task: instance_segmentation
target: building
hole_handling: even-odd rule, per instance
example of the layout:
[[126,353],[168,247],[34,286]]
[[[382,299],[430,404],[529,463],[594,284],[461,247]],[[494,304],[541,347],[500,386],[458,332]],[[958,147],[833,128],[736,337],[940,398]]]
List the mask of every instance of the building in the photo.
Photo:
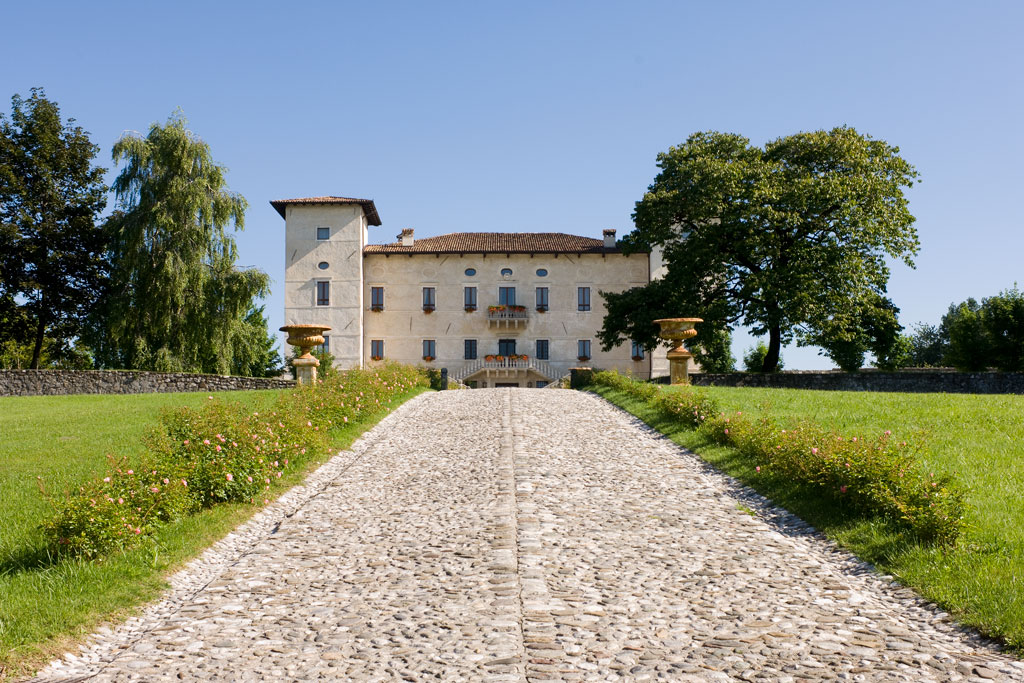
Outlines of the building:
[[[659,264],[646,253],[624,254],[616,247],[615,230],[605,230],[603,240],[560,233],[455,233],[416,240],[413,230],[405,229],[392,244],[369,244],[369,228],[382,224],[373,200],[330,196],[271,201],[286,223],[285,319],[288,324],[323,324],[331,327],[325,344],[339,367],[363,367],[385,359],[449,369],[450,376],[476,387],[512,386],[541,387],[566,375],[570,368],[581,364],[628,373],[644,378],[652,377],[652,358],[635,344],[624,344],[604,353],[596,336],[606,313],[600,291],[620,291],[647,283]],[[653,368],[666,367],[663,350]]]

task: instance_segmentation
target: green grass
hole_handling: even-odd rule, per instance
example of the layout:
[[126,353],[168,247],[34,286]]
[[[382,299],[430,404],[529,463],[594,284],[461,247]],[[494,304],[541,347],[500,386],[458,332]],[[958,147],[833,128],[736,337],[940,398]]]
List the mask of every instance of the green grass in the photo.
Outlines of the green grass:
[[640,401],[602,386],[594,390],[618,406],[625,408],[720,469],[741,480],[808,521],[832,539],[947,609],[964,623],[1003,641],[1019,655],[1024,654],[1024,504],[1024,396],[996,395],[877,393],[743,388],[704,388],[727,412],[740,411],[751,417],[767,411],[784,427],[806,418],[846,436],[875,437],[889,429],[897,439],[926,444],[922,463],[930,471],[953,474],[968,490],[969,528],[955,548],[946,550],[917,543],[897,527],[882,520],[845,517],[804,490],[754,471],[754,465],[731,448],[712,443],[699,432],[682,428]]
[[[51,510],[39,490],[37,477],[41,476],[48,491],[61,492],[104,471],[107,456],[137,458],[143,454],[145,435],[157,424],[161,409],[200,405],[207,401],[207,392],[121,396],[101,395],[0,398],[0,677],[27,675],[104,621],[116,621],[131,613],[134,606],[157,597],[166,586],[165,577],[257,511],[252,505],[221,505],[161,528],[153,542],[126,553],[117,553],[95,562],[75,560],[49,561],[38,526]],[[219,392],[217,399],[238,401],[255,408],[272,403],[279,391]],[[381,413],[337,432],[331,446],[342,450],[383,417]],[[305,470],[290,471],[282,482],[292,486],[323,460],[313,459]],[[405,400],[423,391],[419,388],[400,399]]]

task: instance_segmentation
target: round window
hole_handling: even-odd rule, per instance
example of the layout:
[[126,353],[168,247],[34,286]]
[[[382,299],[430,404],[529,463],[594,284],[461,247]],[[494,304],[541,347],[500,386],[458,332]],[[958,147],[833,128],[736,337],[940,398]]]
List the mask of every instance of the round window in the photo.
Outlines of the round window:
[[545,277],[548,275],[548,271],[543,268],[539,268],[541,269],[537,269],[536,274],[539,277]]
[[465,275],[470,277],[476,275],[476,270],[473,268],[467,268],[465,271]]
[[325,270],[329,268],[329,266],[328,262],[323,261],[325,262],[319,262],[317,267],[322,270]]
[[509,268],[505,268],[501,270],[501,275],[503,278],[507,278],[511,277],[513,273],[512,269]]

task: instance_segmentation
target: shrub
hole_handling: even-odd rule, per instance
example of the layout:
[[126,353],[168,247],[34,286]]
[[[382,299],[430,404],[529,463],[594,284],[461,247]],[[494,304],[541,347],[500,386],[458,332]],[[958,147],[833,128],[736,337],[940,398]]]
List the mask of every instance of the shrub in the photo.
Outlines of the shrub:
[[213,400],[201,409],[184,408],[163,413],[159,425],[147,440],[147,449],[138,467],[129,467],[125,461],[112,463],[103,477],[90,482],[62,497],[49,496],[55,514],[41,526],[45,537],[54,552],[92,558],[104,553],[134,545],[166,523],[200,509],[225,502],[265,503],[285,471],[303,466],[312,456],[328,452],[331,435],[357,419],[389,411],[391,401],[426,382],[414,368],[388,363],[379,369],[341,372],[310,387],[300,387],[280,395],[270,409],[251,413],[238,404]]
[[88,483],[55,504],[55,515],[41,526],[55,553],[93,558],[110,550],[132,546],[141,537],[150,534],[162,524],[195,511],[198,506],[178,468],[165,468],[148,458],[135,469],[129,466],[126,461],[111,462],[105,477]]
[[[762,341],[758,341],[757,345],[748,349],[744,355],[743,360],[744,368],[746,372],[762,372],[764,360],[768,353],[768,346]],[[775,371],[782,370],[784,366],[782,356],[780,355]]]
[[660,410],[682,421],[692,427],[698,427],[708,418],[718,413],[719,409],[717,403],[704,392],[690,387],[669,391],[662,391],[655,385],[637,381],[613,371],[602,371],[593,374],[593,383],[610,387],[636,398],[651,403]]
[[702,430],[719,443],[733,447],[742,455],[754,461],[757,472],[766,476],[776,476],[808,487],[824,497],[853,512],[890,518],[906,525],[922,540],[947,545],[955,542],[965,525],[965,497],[963,491],[947,477],[923,472],[918,463],[918,449],[905,441],[893,442],[888,431],[872,441],[857,437],[846,438],[806,421],[794,429],[780,429],[769,416],[753,421],[739,413],[728,416],[720,412],[714,400],[693,388],[669,391],[610,372],[601,372],[594,375],[594,384],[606,386],[643,401],[693,428]]
[[808,422],[791,429],[780,429],[769,416],[752,421],[739,414],[729,416],[722,414],[706,422],[703,429],[719,442],[733,447],[756,462],[758,472],[811,486],[825,497],[853,512],[885,517],[905,524],[923,541],[952,544],[964,527],[965,504],[963,491],[947,477],[924,473],[918,465],[918,449],[904,441],[893,442],[888,431],[872,440],[857,436],[845,437]]

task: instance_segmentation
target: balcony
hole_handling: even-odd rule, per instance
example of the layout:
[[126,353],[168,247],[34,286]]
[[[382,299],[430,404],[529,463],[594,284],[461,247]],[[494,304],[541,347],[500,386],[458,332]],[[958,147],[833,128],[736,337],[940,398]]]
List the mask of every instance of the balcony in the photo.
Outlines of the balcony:
[[529,318],[527,310],[525,306],[506,305],[488,306],[487,317],[489,329],[505,331],[516,331],[526,328]]

